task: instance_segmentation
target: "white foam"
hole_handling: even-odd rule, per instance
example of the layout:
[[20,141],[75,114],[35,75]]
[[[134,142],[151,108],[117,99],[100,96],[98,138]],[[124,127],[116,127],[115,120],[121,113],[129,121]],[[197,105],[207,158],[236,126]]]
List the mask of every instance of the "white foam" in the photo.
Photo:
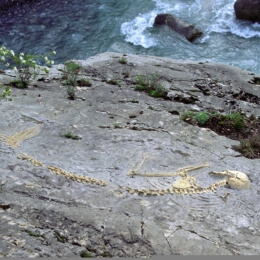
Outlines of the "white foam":
[[149,48],[157,45],[156,35],[153,36],[148,30],[148,29],[153,27],[153,25],[155,18],[158,13],[165,12],[169,13],[174,11],[179,13],[185,7],[181,3],[173,4],[167,0],[153,0],[155,3],[155,7],[152,11],[148,13],[140,14],[133,20],[129,22],[126,22],[121,25],[121,33],[126,36],[125,39],[128,42],[130,42],[135,45],[140,45],[145,48]]
[[147,29],[152,27],[156,16],[156,12],[149,12],[151,13],[141,14],[138,16],[133,20],[132,21],[123,23],[121,27],[121,33],[126,36],[125,40],[134,44],[135,45],[140,45],[145,48],[148,48],[156,45],[156,38],[151,36],[151,35],[147,30]]
[[229,3],[225,5],[218,9],[215,9],[215,16],[211,26],[210,29],[211,32],[224,33],[231,33],[238,36],[245,38],[260,37],[260,25],[254,24],[250,23],[252,22],[243,21],[236,19],[234,9],[234,1],[228,1]]
[[160,0],[153,0],[155,5],[151,11],[147,13],[140,14],[131,21],[123,23],[121,26],[121,32],[125,37],[125,41],[129,42],[135,45],[139,45],[145,48],[149,48],[157,45],[157,41],[161,40],[157,38],[158,36],[149,32],[149,28],[153,27],[154,19],[158,13],[171,13],[179,17],[188,17],[184,20],[195,22],[196,26],[203,29],[204,33],[203,38],[200,39],[200,42],[206,42],[211,33],[221,33],[219,34],[230,33],[245,38],[260,37],[260,24],[254,24],[236,19],[234,9],[234,0],[201,0],[182,2],[184,1]]

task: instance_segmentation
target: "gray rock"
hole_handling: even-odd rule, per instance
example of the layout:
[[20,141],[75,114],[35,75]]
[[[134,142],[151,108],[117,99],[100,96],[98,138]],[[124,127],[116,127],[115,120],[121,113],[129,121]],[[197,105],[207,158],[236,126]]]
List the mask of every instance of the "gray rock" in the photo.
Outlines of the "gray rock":
[[237,0],[234,5],[235,13],[237,18],[242,20],[246,20],[260,23],[260,0]]
[[[84,68],[80,75],[91,80],[92,86],[87,88],[81,87],[76,89],[76,101],[68,100],[65,86],[60,82],[62,65],[57,65],[52,68],[49,76],[50,82],[36,81],[27,89],[13,89],[13,101],[0,99],[1,120],[0,133],[10,136],[17,132],[36,126],[41,127],[41,133],[22,142],[18,148],[13,148],[2,141],[0,147],[1,180],[0,205],[4,205],[0,210],[0,257],[77,257],[83,252],[98,256],[147,257],[153,255],[174,255],[178,254],[201,255],[260,255],[260,231],[259,217],[260,183],[259,179],[260,159],[251,160],[244,157],[232,149],[232,145],[239,143],[206,129],[190,125],[180,120],[179,115],[188,110],[200,111],[212,108],[219,108],[226,112],[241,108],[248,114],[260,115],[259,101],[260,97],[260,85],[249,83],[254,76],[250,72],[226,65],[175,60],[157,57],[126,55],[127,64],[120,64],[121,53],[104,53],[79,62]],[[224,178],[207,174],[212,171],[235,170],[246,173],[252,185],[249,190],[236,190],[226,187],[219,187],[216,193],[207,193],[191,195],[170,194],[161,196],[145,196],[127,193],[125,187],[140,189],[145,188],[168,188],[178,177],[154,177],[128,176],[128,172],[135,162],[141,162],[143,153],[150,153],[152,157],[144,163],[140,169],[141,173],[152,173],[175,172],[180,168],[208,163],[210,167],[188,172],[200,186],[205,187]],[[194,102],[188,103],[181,100],[154,98],[145,93],[134,90],[137,75],[151,75],[155,73],[160,74],[160,82],[168,91],[169,96],[197,97]],[[75,174],[103,180],[109,185],[100,186],[74,181],[55,174],[47,168],[53,166]],[[236,95],[236,108],[224,101],[234,99],[234,94],[242,91],[255,99],[240,100]],[[46,165],[38,168],[28,161],[17,158],[20,153],[25,153]],[[68,132],[80,136],[79,140],[68,139],[63,136]],[[0,83],[7,83],[11,78],[7,74],[0,74]],[[106,78],[119,80],[120,86],[106,83]]]

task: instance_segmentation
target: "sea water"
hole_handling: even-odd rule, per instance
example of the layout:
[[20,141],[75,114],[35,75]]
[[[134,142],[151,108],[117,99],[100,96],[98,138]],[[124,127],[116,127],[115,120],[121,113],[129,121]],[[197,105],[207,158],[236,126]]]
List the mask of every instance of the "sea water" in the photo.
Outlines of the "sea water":
[[[94,0],[60,0],[58,1],[45,1],[43,5],[39,4],[25,12],[19,12],[4,19],[0,18],[0,44],[19,52],[34,54],[42,54],[53,50],[57,51],[54,62],[59,63],[71,59],[85,59],[96,54],[108,51],[159,56],[185,60],[208,61],[223,63],[237,66],[260,74],[260,24],[237,20],[233,8],[235,0]],[[192,43],[166,26],[157,28],[153,27],[155,16],[160,13],[167,13],[172,14],[202,30],[204,35]]]

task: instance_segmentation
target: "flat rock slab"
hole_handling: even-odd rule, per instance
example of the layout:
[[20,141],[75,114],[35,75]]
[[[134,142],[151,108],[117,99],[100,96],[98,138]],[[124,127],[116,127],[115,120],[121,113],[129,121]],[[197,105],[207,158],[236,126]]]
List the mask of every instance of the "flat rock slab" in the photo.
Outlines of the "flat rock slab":
[[[78,256],[85,251],[96,256],[146,257],[153,255],[260,255],[260,183],[259,178],[260,160],[247,159],[231,148],[238,142],[216,134],[210,130],[189,125],[179,119],[184,111],[193,109],[199,111],[213,108],[223,112],[242,110],[245,114],[259,116],[260,85],[249,83],[255,75],[249,72],[233,67],[217,64],[180,61],[165,58],[105,53],[79,62],[83,67],[81,74],[91,82],[93,86],[76,88],[76,100],[68,100],[66,88],[61,82],[63,64],[54,66],[47,79],[35,81],[29,89],[13,89],[13,101],[0,99],[1,120],[0,133],[8,136],[33,127],[40,127],[42,132],[21,142],[19,147],[13,148],[4,142],[0,142],[1,185],[0,198],[0,256],[15,257],[69,257]],[[175,172],[180,168],[208,163],[210,167],[188,172],[203,188],[224,178],[209,175],[209,171],[237,170],[247,174],[251,183],[250,190],[236,190],[225,187],[218,188],[217,192],[189,195],[168,194],[161,196],[145,196],[127,193],[125,187],[163,189],[170,187],[177,177],[147,177],[126,175],[136,162],[141,162],[143,153],[151,156],[138,171],[145,173]],[[154,98],[144,92],[134,91],[137,76],[157,73],[161,76],[161,83],[168,91],[168,99]],[[51,172],[50,165],[67,172],[105,181],[109,185],[103,186],[77,182]],[[17,158],[23,152],[44,164],[36,168],[31,162]],[[68,132],[78,136],[79,140],[68,139],[63,136]],[[12,78],[1,74],[0,82],[7,83]],[[128,61],[125,65],[118,61],[123,57]]]

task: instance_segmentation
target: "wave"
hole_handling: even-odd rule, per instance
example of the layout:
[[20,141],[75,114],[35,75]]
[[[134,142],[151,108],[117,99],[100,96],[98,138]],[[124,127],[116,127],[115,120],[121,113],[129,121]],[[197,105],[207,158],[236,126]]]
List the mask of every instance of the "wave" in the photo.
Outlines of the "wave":
[[201,42],[206,41],[211,33],[218,33],[222,34],[229,33],[244,38],[260,37],[260,24],[253,24],[249,22],[238,20],[236,19],[234,11],[234,0],[199,0],[193,1],[189,0],[184,3],[180,1],[164,0],[153,0],[154,4],[150,12],[138,14],[134,19],[121,25],[121,32],[125,37],[125,41],[135,45],[139,45],[145,48],[149,48],[157,45],[159,40],[157,36],[152,33],[150,29],[153,27],[154,20],[157,14],[162,13],[171,13],[181,18],[182,19],[195,24],[204,31],[204,36]]

